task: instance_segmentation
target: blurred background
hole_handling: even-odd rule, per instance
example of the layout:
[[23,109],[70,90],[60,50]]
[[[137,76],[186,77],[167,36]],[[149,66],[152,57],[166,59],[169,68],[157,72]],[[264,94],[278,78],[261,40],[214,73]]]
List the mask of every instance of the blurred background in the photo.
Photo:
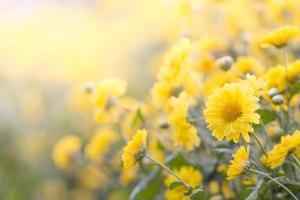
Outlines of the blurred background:
[[[65,188],[64,184],[60,179],[62,172],[54,167],[51,158],[51,151],[54,144],[64,134],[76,134],[90,136],[94,132],[95,126],[87,98],[82,93],[82,84],[88,81],[98,81],[107,76],[116,76],[128,81],[129,93],[139,98],[149,89],[154,78],[152,65],[170,40],[170,36],[164,30],[173,28],[163,21],[161,17],[166,8],[162,1],[148,0],[6,0],[0,0],[0,160],[0,199],[63,199]],[[83,192],[68,199],[89,199],[80,197],[85,194]],[[142,83],[140,77],[144,77]],[[52,194],[61,195],[56,197]]]
[[[155,73],[160,65],[164,52],[184,35],[188,35],[193,39],[202,39],[203,52],[222,46],[222,42],[214,47],[215,41],[222,41],[230,48],[239,48],[238,39],[256,35],[281,23],[298,24],[300,3],[296,0],[276,1],[246,0],[242,1],[210,0],[0,0],[0,199],[10,200],[21,199],[93,199],[84,187],[76,188],[72,179],[56,168],[51,159],[51,152],[54,145],[63,135],[70,134],[80,135],[85,143],[95,132],[97,125],[93,120],[89,99],[83,92],[83,84],[90,81],[96,82],[105,77],[113,76],[126,80],[128,84],[128,95],[143,100],[150,98],[149,91],[155,79]],[[111,197],[110,199],[127,199],[125,194],[123,198]],[[123,190],[128,195],[130,189]],[[259,51],[256,55],[261,56]]]

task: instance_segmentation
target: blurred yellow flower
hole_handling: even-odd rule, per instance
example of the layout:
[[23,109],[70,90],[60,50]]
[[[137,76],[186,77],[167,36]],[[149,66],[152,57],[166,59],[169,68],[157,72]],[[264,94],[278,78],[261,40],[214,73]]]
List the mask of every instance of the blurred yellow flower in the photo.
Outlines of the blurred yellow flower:
[[95,166],[91,165],[87,165],[80,170],[78,175],[79,177],[79,179],[82,185],[88,188],[93,189],[98,189],[106,185],[108,179],[107,174],[105,174],[102,170]]
[[260,116],[254,112],[259,108],[258,101],[258,97],[254,96],[254,90],[248,86],[238,83],[231,83],[225,85],[225,86],[216,90],[213,95],[211,95],[206,103],[206,108],[204,111],[204,115],[208,124],[208,128],[212,131],[212,135],[218,140],[223,140],[224,136],[227,141],[233,140],[236,144],[240,137],[241,133],[246,142],[250,142],[249,132],[253,132],[253,128],[251,126],[252,123],[258,124]]
[[73,158],[72,157],[75,153],[80,151],[81,145],[80,137],[72,135],[68,135],[59,140],[55,145],[53,149],[52,156],[52,158],[56,166],[63,169],[67,168],[71,163]]
[[[190,166],[181,166],[178,170],[174,170],[175,173],[187,184],[191,187],[194,188],[199,185],[202,184],[202,179],[203,181],[202,175],[199,171],[194,168]],[[168,200],[186,200],[190,199],[189,196],[188,196],[183,193],[187,192],[186,188],[182,185],[181,185],[171,190],[167,190],[165,193],[165,199]],[[168,187],[174,182],[177,181],[176,177],[173,175],[169,174],[164,180],[164,184]]]
[[248,84],[254,91],[254,95],[257,96],[262,96],[264,94],[266,85],[267,85],[267,82],[262,78],[256,78],[256,76],[254,75],[246,74],[246,79],[241,82],[244,84]]
[[133,136],[132,140],[127,143],[123,150],[122,159],[123,165],[125,170],[128,169],[132,168],[137,162],[142,160],[145,154],[146,142],[147,138],[147,134],[148,134],[146,130],[138,130],[136,134]]
[[278,134],[279,132],[280,134],[281,129],[279,125],[276,123],[270,123],[267,128],[267,133],[270,138],[272,138]]
[[239,78],[236,74],[230,71],[225,72],[221,71],[223,72],[217,72],[208,77],[208,78],[203,84],[203,93],[205,98],[207,98],[214,93],[214,92],[217,88],[222,87],[227,83],[234,82],[232,81],[237,81]]
[[115,102],[110,102],[114,100],[109,98],[116,98],[121,96],[125,94],[126,90],[126,82],[121,80],[117,78],[107,78],[103,80],[97,85],[96,84],[95,90],[93,95],[93,99],[97,107],[98,106],[103,107],[112,105],[109,105]]
[[[267,72],[265,76],[265,78],[267,81],[267,88],[269,89],[273,88],[277,88],[281,91],[285,89],[286,86],[285,67],[281,65],[279,65],[275,67],[271,67]],[[275,77],[277,78],[274,78]]]
[[235,197],[235,193],[229,186],[228,182],[223,181],[222,184],[222,193],[223,193],[225,198],[228,199],[233,199]]
[[180,146],[178,147],[182,148],[187,151],[191,151],[192,150],[200,145],[200,138],[197,133],[197,129],[191,124],[187,121],[187,114],[189,106],[191,102],[191,100],[184,91],[179,96],[178,98],[174,97],[171,98],[169,102],[171,110],[169,114],[169,121],[171,126],[173,126],[173,130],[172,135],[175,141],[175,145]]
[[288,80],[292,82],[295,81],[295,80],[300,78],[300,60],[297,60],[292,63],[288,65],[287,73],[288,79]]
[[[294,153],[293,151],[298,147],[299,149],[300,141],[300,131],[297,130],[291,135],[282,136],[281,139],[280,143],[275,145],[272,150],[267,153],[268,155],[268,165],[273,169],[281,165],[285,160],[289,152]],[[297,155],[297,151],[296,151],[296,155]]]
[[158,80],[164,80],[171,84],[172,85],[176,85],[179,80],[179,83],[182,77],[182,71],[183,73],[185,66],[186,68],[186,62],[188,58],[191,51],[191,42],[188,38],[184,38],[180,40],[179,44],[175,45],[167,55],[166,55],[163,66],[161,67],[157,77],[158,77]]
[[242,56],[237,59],[238,60],[234,63],[234,67],[238,70],[244,74],[249,74],[260,75],[264,72],[264,68],[263,67],[259,62],[258,60],[253,57],[247,56]]
[[249,147],[248,145],[247,149],[243,146],[241,146],[236,152],[233,156],[233,159],[228,167],[227,172],[227,180],[231,180],[234,179],[243,173],[246,167],[248,166],[249,162],[249,156],[250,150],[249,152]]
[[265,167],[269,167],[268,163],[268,159],[266,155],[264,154],[260,157],[260,161]]
[[220,187],[218,181],[214,180],[210,182],[209,185],[209,190],[211,194],[216,194],[220,192]]
[[134,168],[126,169],[128,170],[124,169],[121,172],[120,178],[119,180],[122,185],[128,185],[133,182],[137,175],[137,170],[134,166]]
[[108,129],[103,129],[105,130],[100,130],[92,137],[90,141],[85,148],[85,153],[89,159],[96,162],[98,161],[102,161],[104,155],[110,146],[112,144],[116,141],[118,137],[117,133],[113,131]]
[[296,36],[297,36],[299,32],[299,28],[295,26],[286,26],[276,29],[262,37],[260,43],[261,47],[268,47],[273,46],[277,48],[280,48],[285,46],[288,42],[290,40]]

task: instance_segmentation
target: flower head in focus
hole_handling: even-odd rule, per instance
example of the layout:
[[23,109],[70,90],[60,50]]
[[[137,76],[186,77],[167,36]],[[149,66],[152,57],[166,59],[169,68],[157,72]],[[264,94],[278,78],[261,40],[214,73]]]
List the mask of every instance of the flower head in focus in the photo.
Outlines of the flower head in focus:
[[231,180],[234,179],[243,173],[248,164],[249,156],[249,147],[248,145],[247,149],[243,146],[241,146],[236,152],[233,156],[233,159],[227,170],[227,180]]
[[72,157],[76,152],[80,151],[81,146],[81,142],[79,137],[72,135],[68,135],[59,140],[54,147],[52,154],[52,157],[54,162],[57,167],[64,169],[68,167],[71,163],[73,158]]
[[123,165],[125,170],[128,169],[132,168],[136,163],[142,160],[145,154],[146,142],[147,138],[147,134],[148,134],[146,130],[138,130],[136,134],[133,137],[127,144],[124,148],[123,150],[122,159]]
[[252,123],[258,124],[260,116],[254,112],[259,108],[258,101],[258,97],[254,95],[254,90],[250,87],[246,85],[239,83],[230,83],[221,88],[216,89],[216,91],[209,97],[204,111],[204,115],[208,124],[208,128],[212,131],[212,135],[218,140],[222,140],[224,138],[228,141],[233,140],[236,144],[240,137],[241,133],[246,142],[250,142],[249,132],[253,132]]

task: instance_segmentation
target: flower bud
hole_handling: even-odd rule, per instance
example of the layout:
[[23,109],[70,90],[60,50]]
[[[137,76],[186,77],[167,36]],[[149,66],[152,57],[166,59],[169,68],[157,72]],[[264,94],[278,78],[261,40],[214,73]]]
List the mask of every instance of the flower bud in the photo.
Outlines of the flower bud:
[[283,96],[279,94],[280,95],[276,95],[272,97],[272,100],[274,104],[279,105],[283,103]]
[[275,87],[271,88],[268,92],[268,94],[271,98],[272,97],[279,94],[279,90],[276,88]]
[[84,91],[87,93],[91,93],[93,91],[94,87],[94,86],[93,82],[86,82],[83,86]]
[[222,69],[226,71],[230,69],[234,61],[232,57],[230,56],[225,56],[217,60],[217,65]]

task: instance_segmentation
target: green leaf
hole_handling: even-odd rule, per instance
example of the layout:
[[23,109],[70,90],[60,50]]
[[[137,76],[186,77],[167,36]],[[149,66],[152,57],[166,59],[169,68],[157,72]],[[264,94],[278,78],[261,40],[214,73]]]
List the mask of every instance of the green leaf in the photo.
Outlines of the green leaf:
[[180,153],[179,153],[173,158],[171,158],[173,159],[167,162],[168,166],[172,169],[175,168],[179,168],[180,166],[187,165],[189,164],[182,154]]
[[171,183],[169,187],[170,190],[172,190],[177,187],[183,184],[181,183],[183,182],[176,181],[172,183]]
[[300,93],[300,83],[296,83],[291,86],[289,88],[290,97],[294,96],[295,94]]
[[203,190],[199,189],[195,190],[194,190],[190,197],[191,197],[191,200],[204,200],[205,198],[205,192],[204,194]]
[[162,180],[160,174],[159,176],[160,169],[154,169],[150,174],[150,175],[142,179],[135,187],[132,191],[129,197],[129,200],[152,199],[160,192],[161,188],[161,184]]
[[[260,109],[256,111],[258,112],[257,113],[260,115],[261,119],[265,125],[275,120],[276,118],[276,113],[274,111],[267,109]],[[260,127],[260,125],[257,125],[255,124],[256,127]]]
[[260,189],[264,182],[262,178],[257,184],[255,188],[253,190],[245,200],[256,200],[257,198],[259,189]]

